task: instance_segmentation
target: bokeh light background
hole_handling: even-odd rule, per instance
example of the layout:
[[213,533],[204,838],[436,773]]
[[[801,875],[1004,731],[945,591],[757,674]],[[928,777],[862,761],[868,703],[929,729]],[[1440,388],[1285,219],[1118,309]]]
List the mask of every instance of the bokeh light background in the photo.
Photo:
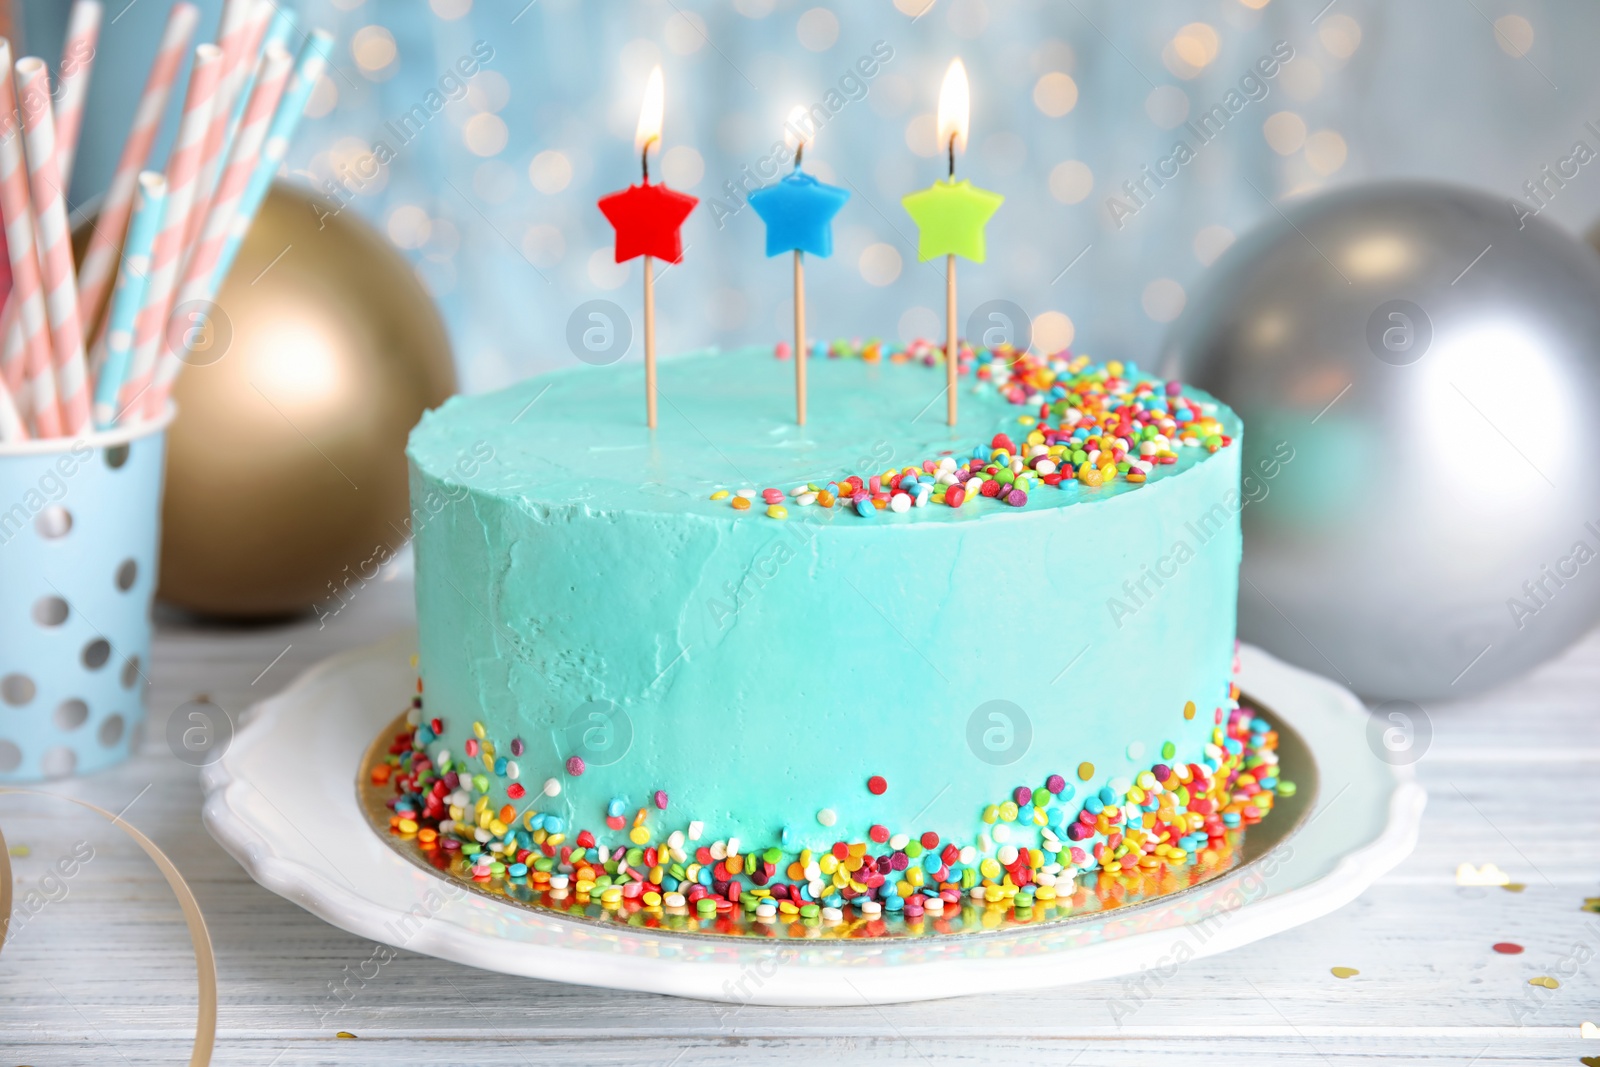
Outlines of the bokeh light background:
[[[1195,0],[855,0],[607,0],[300,0],[301,21],[336,33],[335,67],[318,87],[289,166],[388,232],[441,303],[452,331],[464,388],[475,392],[574,361],[564,339],[571,309],[602,296],[637,314],[640,265],[612,262],[610,230],[593,202],[638,178],[631,142],[645,76],[659,62],[666,74],[665,180],[703,200],[685,228],[686,259],[658,282],[662,349],[772,342],[790,330],[788,261],[762,257],[760,221],[746,208],[718,222],[711,200],[735,207],[724,186],[767,154],[790,107],[817,102],[881,40],[894,51],[860,97],[844,104],[807,155],[808,170],[855,191],[837,223],[835,256],[808,271],[808,304],[815,337],[940,337],[943,274],[915,260],[915,231],[898,200],[942,175],[933,120],[939,81],[952,55],[962,55],[973,81],[972,141],[958,173],[1008,197],[989,229],[989,262],[962,269],[962,305],[1010,299],[1031,315],[1037,344],[1148,362],[1206,269],[1237,235],[1274,212],[1271,200],[1376,176],[1424,176],[1474,184],[1511,200],[1582,140],[1600,151],[1600,69],[1593,61],[1600,5],[1496,0]],[[73,199],[85,203],[108,176],[167,5],[160,0],[110,0]],[[1181,126],[1224,98],[1282,40],[1295,57],[1171,180],[1119,226],[1106,202],[1168,153]],[[457,60],[486,45],[494,54],[461,95],[404,145],[388,125],[425,98]],[[1595,218],[1598,164],[1557,190],[1546,216],[1579,230]],[[24,3],[29,48],[54,58],[68,5],[57,0]],[[383,165],[373,156],[381,140],[396,153]]]

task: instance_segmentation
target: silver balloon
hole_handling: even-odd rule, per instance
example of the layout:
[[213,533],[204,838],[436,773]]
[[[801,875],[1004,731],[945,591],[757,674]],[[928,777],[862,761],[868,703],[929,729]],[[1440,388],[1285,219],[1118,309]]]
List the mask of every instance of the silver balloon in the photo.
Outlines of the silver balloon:
[[1165,343],[1163,367],[1215,393],[1240,411],[1245,427],[1245,549],[1240,598],[1240,635],[1277,655],[1345,682],[1366,696],[1418,700],[1460,696],[1512,678],[1571,644],[1600,618],[1600,459],[1589,424],[1600,417],[1600,256],[1572,236],[1501,198],[1449,186],[1407,182],[1359,186],[1282,206],[1283,215],[1237,243],[1216,265]]

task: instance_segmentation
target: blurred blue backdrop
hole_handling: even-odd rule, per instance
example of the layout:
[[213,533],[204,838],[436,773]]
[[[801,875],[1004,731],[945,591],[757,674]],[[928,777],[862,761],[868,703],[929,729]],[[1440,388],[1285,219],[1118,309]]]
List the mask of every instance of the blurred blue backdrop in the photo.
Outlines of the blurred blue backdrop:
[[[776,341],[789,331],[788,261],[763,258],[761,223],[726,192],[767,154],[790,107],[827,101],[838,109],[807,156],[808,169],[856,192],[837,222],[835,257],[808,270],[811,331],[821,336],[941,336],[942,273],[915,260],[915,234],[899,197],[942,176],[932,127],[939,82],[952,56],[962,55],[973,81],[972,140],[958,172],[1008,197],[989,229],[989,262],[962,270],[963,306],[999,297],[1027,309],[1040,344],[1147,362],[1210,262],[1239,234],[1274,211],[1272,200],[1369,177],[1424,176],[1469,183],[1533,208],[1523,183],[1542,179],[1548,218],[1583,230],[1600,204],[1600,169],[1572,162],[1576,141],[1600,152],[1600,6],[1579,3],[1434,0],[1154,0],[1136,5],[1105,0],[737,0],[718,4],[675,0],[300,0],[302,22],[337,34],[334,68],[319,87],[288,165],[388,232],[441,303],[454,336],[464,389],[478,391],[575,360],[564,340],[571,309],[598,296],[637,308],[639,263],[617,266],[595,198],[638,179],[631,139],[645,77],[656,62],[665,68],[668,107],[660,174],[703,201],[685,228],[686,260],[658,283],[663,349]],[[91,198],[108,178],[166,11],[164,0],[109,0],[73,199]],[[69,4],[62,0],[23,3],[25,45],[54,62]],[[390,125],[433,92],[453,98],[407,142]],[[460,91],[449,72],[473,53],[488,59]],[[868,80],[855,69],[875,48],[893,51]],[[1203,140],[1183,124],[1213,115]],[[202,32],[211,32],[219,2],[209,0]],[[1173,175],[1159,184],[1142,176],[1146,167]],[[1181,136],[1194,158],[1172,158]]]

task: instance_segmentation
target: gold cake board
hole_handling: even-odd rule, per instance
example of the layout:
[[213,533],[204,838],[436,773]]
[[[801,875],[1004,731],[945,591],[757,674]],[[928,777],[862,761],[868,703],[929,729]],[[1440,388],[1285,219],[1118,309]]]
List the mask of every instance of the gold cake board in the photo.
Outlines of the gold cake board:
[[1106,917],[1111,911],[1125,913],[1192,893],[1219,878],[1261,865],[1301,826],[1315,805],[1320,777],[1314,757],[1303,737],[1262,703],[1242,694],[1239,703],[1268,719],[1278,736],[1279,780],[1296,783],[1293,795],[1275,797],[1273,809],[1255,826],[1227,831],[1222,849],[1177,867],[1133,868],[1124,872],[1089,871],[1076,876],[1069,892],[1064,882],[1056,884],[1056,900],[1035,900],[1032,908],[1018,908],[1007,902],[974,900],[964,894],[960,904],[912,918],[887,910],[870,918],[846,903],[841,920],[783,915],[764,921],[738,907],[729,913],[700,916],[692,905],[650,907],[633,899],[606,906],[596,897],[535,887],[502,875],[479,881],[460,852],[424,845],[416,835],[391,831],[393,781],[374,784],[372,770],[386,758],[396,737],[408,729],[404,712],[388,723],[367,748],[356,775],[357,802],[371,829],[394,851],[418,867],[452,885],[516,908],[591,926],[640,928],[687,937],[769,940],[893,940],[966,938],[1031,929],[1052,929]]

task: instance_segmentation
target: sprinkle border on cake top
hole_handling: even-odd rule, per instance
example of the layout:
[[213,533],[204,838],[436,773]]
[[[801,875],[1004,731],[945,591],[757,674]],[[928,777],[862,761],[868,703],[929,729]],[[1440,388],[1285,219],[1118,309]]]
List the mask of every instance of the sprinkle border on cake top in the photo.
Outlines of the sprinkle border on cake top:
[[[1215,416],[1216,404],[1185,397],[1181,382],[1144,376],[1133,364],[1112,360],[1100,364],[1066,350],[1045,358],[1004,346],[974,349],[962,345],[958,355],[958,373],[989,384],[1014,405],[1037,408],[1037,415],[1018,415],[1018,440],[1003,432],[975,446],[965,460],[949,450],[910,466],[863,478],[857,474],[795,486],[786,493],[777,487],[718,489],[708,497],[743,513],[762,503],[769,518],[787,519],[789,503],[798,507],[847,508],[871,520],[881,511],[899,515],[930,504],[959,508],[987,498],[1012,507],[1026,507],[1032,492],[1078,484],[1090,490],[1114,484],[1119,478],[1132,485],[1144,484],[1159,467],[1178,463],[1178,449],[1203,448],[1212,454],[1234,441]],[[812,355],[937,366],[944,361],[943,350],[922,339],[900,348],[874,341],[818,344]],[[776,359],[792,358],[788,342],[775,346]]]
[[[1215,726],[1198,759],[1182,763],[1171,740],[1159,744],[1161,760],[1131,779],[1112,779],[1078,797],[1077,786],[1094,780],[1094,765],[1081,763],[977,807],[973,824],[962,830],[872,825],[865,841],[838,841],[819,851],[798,847],[791,828],[751,848],[735,837],[707,838],[705,822],[675,811],[662,783],[646,784],[640,798],[616,797],[571,827],[566,814],[536,809],[586,770],[580,756],[526,777],[542,786],[523,785],[525,746],[516,737],[501,745],[476,721],[459,759],[443,745],[444,718],[424,712],[421,680],[404,729],[372,772],[373,786],[391,785],[389,831],[415,841],[437,867],[463,867],[477,883],[499,883],[617,912],[661,911],[722,918],[737,911],[759,923],[797,918],[834,924],[892,914],[939,915],[948,907],[1005,905],[1019,915],[1073,891],[1074,879],[1090,872],[1179,871],[1227,854],[1229,832],[1255,824],[1272,811],[1275,797],[1293,795],[1294,784],[1278,779],[1277,734],[1266,720],[1240,704],[1236,684],[1213,713]],[[835,808],[795,814],[793,822],[831,827],[841,820]],[[860,784],[864,796],[880,795],[893,784],[869,771]],[[510,801],[496,808],[489,792],[496,782]],[[1190,700],[1180,713],[1191,721],[1198,709]],[[1143,755],[1143,742],[1130,743],[1129,758]]]

